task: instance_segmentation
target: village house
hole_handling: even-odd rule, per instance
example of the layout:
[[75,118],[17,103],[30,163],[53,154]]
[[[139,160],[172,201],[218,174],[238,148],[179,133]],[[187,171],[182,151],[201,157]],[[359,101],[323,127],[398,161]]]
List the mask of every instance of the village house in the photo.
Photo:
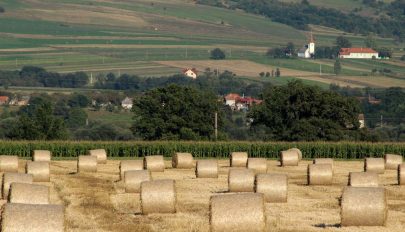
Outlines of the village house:
[[305,45],[300,49],[299,49],[297,54],[298,56],[298,57],[307,59],[312,58],[314,57],[315,53],[315,41],[313,37],[312,32],[311,32],[310,36],[309,43]]
[[359,114],[358,118],[360,126],[359,124],[359,127],[360,129],[365,128],[365,119],[364,114]]
[[233,110],[239,111],[244,110],[249,110],[251,106],[262,103],[262,100],[257,99],[250,97],[240,96],[239,94],[231,93],[224,97],[224,102],[226,106],[228,106]]
[[339,52],[339,57],[343,59],[379,59],[379,55],[378,52],[370,48],[341,48]]
[[133,105],[133,98],[126,97],[121,103],[121,105],[124,109],[128,110],[132,109]]
[[17,97],[15,97],[10,100],[8,104],[10,105],[19,106],[24,106],[28,105],[30,98],[30,96],[23,96],[19,98]]
[[9,100],[9,97],[7,96],[0,96],[0,105],[4,105],[8,104]]
[[189,69],[184,69],[182,72],[185,76],[195,79],[197,78],[198,73],[196,69],[194,68],[187,68]]

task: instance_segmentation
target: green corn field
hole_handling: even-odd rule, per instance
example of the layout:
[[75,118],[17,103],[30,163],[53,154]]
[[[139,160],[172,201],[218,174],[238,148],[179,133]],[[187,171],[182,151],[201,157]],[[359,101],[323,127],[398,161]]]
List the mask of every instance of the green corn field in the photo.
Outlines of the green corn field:
[[295,143],[287,142],[193,142],[171,141],[145,142],[141,141],[125,142],[92,142],[56,141],[49,142],[41,141],[0,141],[0,155],[17,155],[21,157],[30,157],[33,150],[50,150],[54,157],[59,157],[68,158],[86,154],[87,150],[91,149],[102,148],[106,149],[109,157],[117,158],[122,157],[143,157],[149,155],[162,155],[166,157],[170,157],[176,152],[187,152],[192,153],[195,158],[227,158],[232,151],[246,151],[252,157],[278,158],[280,151],[295,147],[301,149],[304,158],[308,159],[317,158],[352,159],[361,159],[365,157],[381,157],[385,154],[389,153],[405,155],[405,143],[369,143],[347,142],[299,142]]

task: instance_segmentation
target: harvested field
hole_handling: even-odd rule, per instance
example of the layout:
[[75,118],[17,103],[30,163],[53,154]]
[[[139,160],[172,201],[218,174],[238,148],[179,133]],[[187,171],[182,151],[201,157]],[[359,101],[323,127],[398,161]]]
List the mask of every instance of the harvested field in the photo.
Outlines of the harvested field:
[[[209,67],[212,70],[219,69],[221,72],[227,70],[232,72],[239,76],[258,77],[260,72],[270,72],[270,74],[273,69],[275,71],[277,67],[273,67],[268,65],[260,64],[245,60],[222,60],[218,61],[210,60],[203,60],[189,61],[156,61],[156,63],[169,66],[181,68],[189,67],[193,67],[197,69],[202,71]],[[282,76],[303,76],[316,75],[316,73],[294,70],[290,69],[282,68]]]
[[[51,168],[51,183],[42,183],[51,187],[51,204],[64,204],[66,208],[66,231],[82,232],[95,231],[209,231],[209,197],[216,194],[224,194],[227,190],[227,175],[229,168],[229,160],[219,160],[219,178],[195,179],[194,170],[180,170],[171,168],[171,160],[165,160],[166,172],[152,172],[152,179],[176,179],[177,199],[177,214],[154,214],[143,216],[140,209],[139,194],[133,193],[125,193],[124,185],[119,176],[119,160],[110,160],[105,164],[99,165],[98,173],[90,173],[76,174],[76,161],[52,161]],[[340,227],[340,212],[339,199],[342,193],[343,187],[347,185],[348,172],[363,171],[363,161],[335,161],[334,165],[335,171],[333,186],[306,186],[306,170],[311,161],[302,161],[297,167],[279,167],[277,161],[268,160],[268,173],[287,173],[289,177],[288,203],[266,203],[265,207],[266,223],[266,231],[288,231],[292,232],[311,231],[360,231],[364,232],[391,231],[402,231],[405,226],[405,186],[401,187],[397,185],[396,170],[388,170],[380,176],[381,184],[387,189],[389,210],[387,223],[387,227]],[[24,171],[25,161],[20,160],[20,172]]]

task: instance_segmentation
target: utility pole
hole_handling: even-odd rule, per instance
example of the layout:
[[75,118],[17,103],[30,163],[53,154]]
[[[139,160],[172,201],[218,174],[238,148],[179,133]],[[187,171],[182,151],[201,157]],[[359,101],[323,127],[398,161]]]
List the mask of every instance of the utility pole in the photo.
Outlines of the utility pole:
[[322,76],[322,64],[320,64],[320,76]]
[[383,116],[381,114],[380,123],[381,129],[383,126]]
[[186,46],[186,51],[185,56],[186,60],[188,57],[188,48]]
[[215,138],[217,141],[218,137],[218,114],[219,113],[215,112],[215,126],[214,124],[215,132]]
[[120,69],[118,69],[118,77],[122,76],[121,75]]
[[15,62],[15,66],[17,69],[18,63],[18,58],[16,58]]

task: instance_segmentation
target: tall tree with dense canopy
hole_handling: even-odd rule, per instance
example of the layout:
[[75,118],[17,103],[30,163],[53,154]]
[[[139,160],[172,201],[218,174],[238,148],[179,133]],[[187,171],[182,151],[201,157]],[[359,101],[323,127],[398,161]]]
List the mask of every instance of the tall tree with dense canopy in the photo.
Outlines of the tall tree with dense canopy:
[[193,88],[174,85],[170,85],[167,87],[154,89],[146,92],[145,95],[139,98],[134,101],[133,112],[135,113],[134,122],[132,129],[134,134],[148,140],[157,140],[161,139],[172,140],[193,140],[200,139],[204,140],[212,138],[214,134],[214,113],[219,111],[219,105],[216,95],[198,90]]
[[264,101],[261,105],[255,106],[249,116],[252,118],[252,129],[256,130],[260,128],[265,131],[266,139],[274,140],[297,141],[304,140],[308,141],[325,140],[330,140],[335,141],[343,139],[350,139],[352,135],[358,131],[359,124],[358,117],[360,110],[359,103],[353,98],[345,97],[333,92],[321,90],[320,88],[306,85],[299,81],[294,81],[285,86],[268,87],[263,94]]

